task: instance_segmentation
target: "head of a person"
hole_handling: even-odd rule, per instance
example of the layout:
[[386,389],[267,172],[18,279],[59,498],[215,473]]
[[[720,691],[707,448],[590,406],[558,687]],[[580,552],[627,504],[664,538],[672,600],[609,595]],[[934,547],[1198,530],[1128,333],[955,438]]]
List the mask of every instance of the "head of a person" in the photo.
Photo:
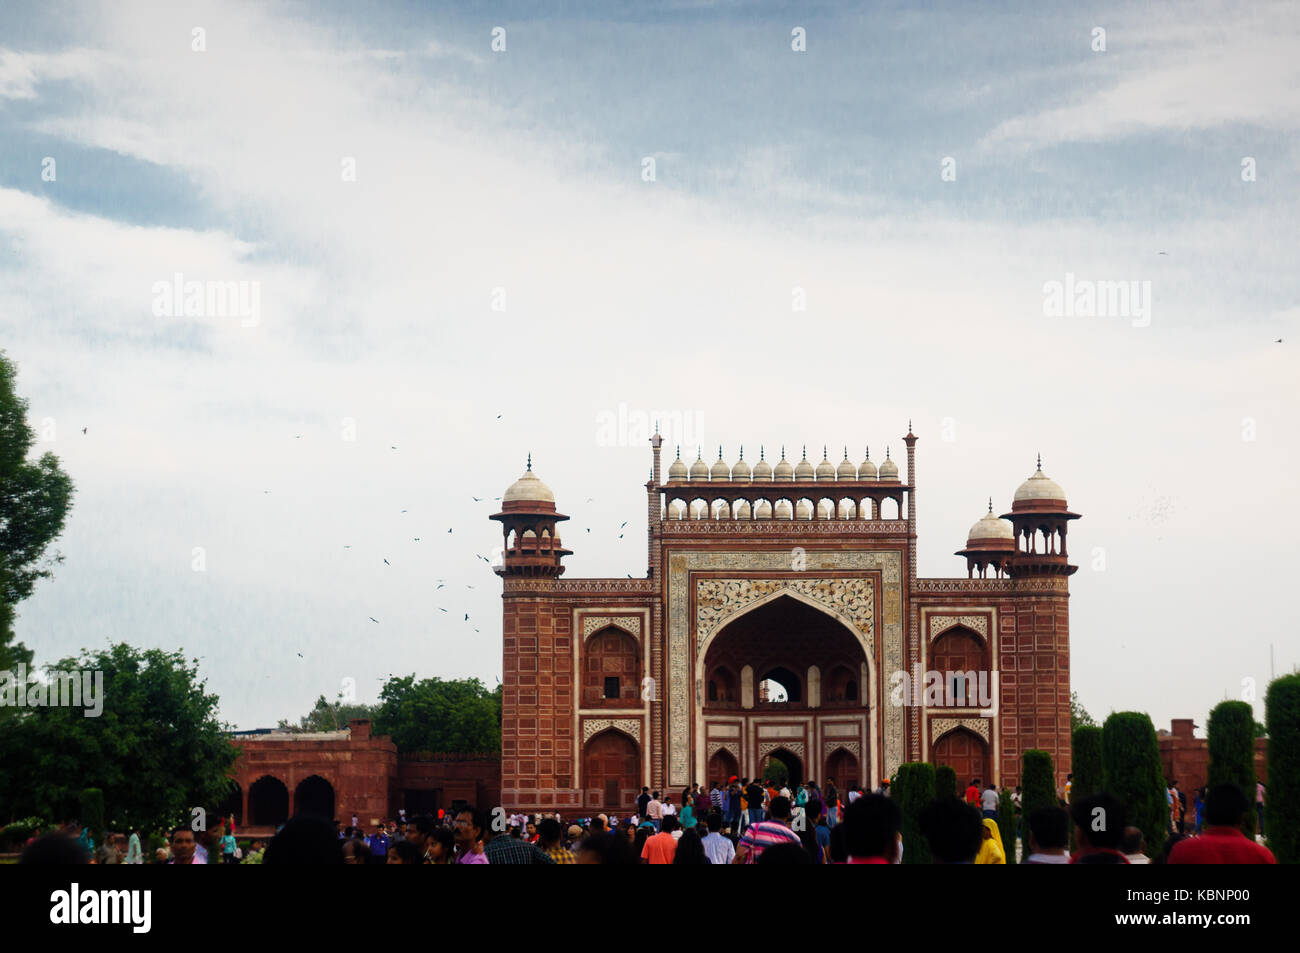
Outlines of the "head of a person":
[[467,806],[461,809],[456,816],[453,828],[456,846],[463,851],[470,849],[479,841],[483,839],[484,833],[487,827],[487,820],[482,811],[477,808]]
[[61,831],[56,830],[38,837],[22,851],[19,863],[25,865],[66,865],[89,864],[91,858],[77,840]]
[[562,831],[560,823],[552,818],[546,818],[541,821],[537,828],[540,845],[544,848],[550,848],[558,846],[561,838]]
[[1068,846],[1069,832],[1069,816],[1063,808],[1052,805],[1040,807],[1031,812],[1028,819],[1030,831],[1030,842],[1031,850],[1042,851],[1055,851],[1064,849]]
[[1139,828],[1130,825],[1125,828],[1121,839],[1120,850],[1127,855],[1136,855],[1145,853],[1145,842],[1142,832]]
[[417,845],[408,840],[399,840],[389,846],[386,864],[417,865],[422,864],[422,855]]
[[880,794],[872,794],[858,798],[846,808],[843,825],[846,850],[850,856],[862,858],[881,857],[891,862],[896,859],[900,842],[902,819],[901,809],[895,800]]
[[1075,825],[1077,842],[1086,847],[1115,850],[1119,848],[1126,825],[1126,814],[1123,802],[1111,794],[1104,792],[1086,797],[1071,805],[1071,815]]
[[341,848],[344,864],[369,864],[371,856],[371,849],[364,839],[356,837],[344,841]]
[[660,799],[661,792],[657,790],[653,792],[652,797],[653,799],[658,800]]
[[773,818],[779,821],[789,821],[791,814],[791,803],[789,798],[779,795],[771,800],[769,806],[770,812]]
[[300,815],[291,818],[271,840],[264,853],[263,863],[267,865],[330,865],[343,863],[343,856],[334,826],[328,821],[317,816]]
[[526,825],[526,834],[530,840],[531,839],[538,834],[537,826],[534,822],[530,821]]
[[1240,824],[1249,807],[1249,803],[1243,792],[1235,784],[1225,783],[1210,787],[1205,804],[1204,819],[1210,826],[1235,826]]
[[575,859],[578,864],[590,864],[632,865],[639,862],[639,855],[634,854],[632,847],[625,838],[612,838],[603,834],[587,836],[577,848]]
[[178,826],[172,830],[170,837],[170,845],[173,858],[179,863],[188,863],[195,853],[197,843],[194,832],[189,826]]
[[436,863],[451,863],[454,857],[455,849],[455,840],[453,832],[450,828],[443,826],[438,826],[430,836],[426,850],[430,860]]
[[648,794],[649,790],[648,786],[643,786],[642,791],[643,794]]
[[813,864],[812,858],[801,844],[787,843],[774,845],[765,849],[759,857],[757,863],[772,865],[790,865]]
[[920,817],[921,830],[928,843],[933,860],[938,864],[953,864],[972,863],[979,850],[983,837],[984,827],[980,813],[974,806],[956,798],[945,797],[934,800],[922,810]]
[[701,838],[694,828],[685,830],[677,843],[673,863],[679,865],[707,864],[708,859],[704,851]]
[[661,832],[670,834],[680,828],[680,820],[673,814],[662,819],[661,824]]

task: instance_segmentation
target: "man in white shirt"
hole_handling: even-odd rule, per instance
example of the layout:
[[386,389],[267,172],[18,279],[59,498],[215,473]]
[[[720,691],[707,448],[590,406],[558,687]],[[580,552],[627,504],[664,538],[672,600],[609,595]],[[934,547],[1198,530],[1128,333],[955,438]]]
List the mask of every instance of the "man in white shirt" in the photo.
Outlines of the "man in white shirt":
[[1037,809],[1030,814],[1028,821],[1030,832],[1029,844],[1030,854],[1023,862],[1027,864],[1069,864],[1070,860],[1067,848],[1069,840],[1069,820],[1065,810],[1057,806],[1045,806]]
[[663,805],[659,798],[660,792],[654,791],[650,801],[647,805],[646,812],[647,819],[651,821],[656,831],[660,829],[663,812]]
[[981,805],[984,818],[990,818],[996,820],[998,815],[999,800],[999,796],[995,786],[992,782],[989,782],[981,796]]
[[735,847],[731,840],[721,834],[722,818],[720,812],[711,810],[706,821],[709,833],[702,840],[704,851],[712,865],[727,865],[732,863],[735,855]]

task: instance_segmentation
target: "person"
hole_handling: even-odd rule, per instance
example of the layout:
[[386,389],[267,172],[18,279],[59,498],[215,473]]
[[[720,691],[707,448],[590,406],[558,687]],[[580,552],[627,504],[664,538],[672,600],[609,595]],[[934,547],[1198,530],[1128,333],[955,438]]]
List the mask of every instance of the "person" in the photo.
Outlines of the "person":
[[[724,792],[722,782],[718,781],[713,781],[709,792],[710,810],[717,810],[721,813],[723,808]],[[707,818],[707,812],[704,816]]]
[[834,862],[837,853],[835,839],[842,836],[846,857],[843,862],[851,864],[896,864],[901,858],[901,838],[902,812],[896,801],[883,795],[873,793],[856,799],[846,808],[843,823],[833,829],[827,847],[827,856]]
[[1020,785],[1017,785],[1012,794],[1012,801],[1015,808],[1018,812],[1020,810],[1022,802],[1022,790]]
[[1052,805],[1038,808],[1031,813],[1028,819],[1030,834],[1029,841],[1030,853],[1023,863],[1030,864],[1068,864],[1070,859],[1068,850],[1069,834],[1069,817],[1065,809]]
[[[386,865],[420,865],[422,861],[422,856],[418,847],[409,840],[399,840],[391,843],[388,851]],[[486,859],[478,861],[465,861],[469,863],[487,863]]]
[[77,840],[61,831],[54,830],[38,837],[25,846],[19,858],[19,865],[61,866],[70,865],[89,864],[90,856]]
[[352,864],[367,865],[371,863],[372,852],[366,840],[360,837],[346,839],[341,846],[344,864]]
[[523,839],[532,844],[537,844],[539,840],[539,836],[536,822],[529,820],[526,825]]
[[1195,811],[1196,815],[1195,830],[1197,834],[1201,833],[1203,824],[1204,808],[1204,802],[1207,790],[1205,785],[1197,789],[1195,800]]
[[1264,836],[1264,817],[1265,795],[1265,786],[1263,782],[1257,780],[1256,789],[1256,805],[1258,832],[1260,836]]
[[694,828],[696,824],[695,810],[690,800],[685,800],[682,807],[679,818],[680,827],[684,830],[689,830]]
[[705,822],[708,832],[702,839],[702,846],[711,864],[730,864],[734,858],[735,848],[732,840],[720,833],[723,823],[722,815],[716,811],[711,811],[707,817]]
[[1177,830],[1180,834],[1185,833],[1186,825],[1187,803],[1187,795],[1182,789],[1176,789],[1176,791],[1179,803],[1178,808],[1178,821]]
[[440,865],[452,865],[455,861],[455,840],[453,831],[445,826],[438,826],[431,836],[425,855],[426,863]]
[[1120,848],[1126,819],[1124,804],[1111,794],[1105,792],[1084,797],[1078,803],[1071,802],[1070,812],[1075,825],[1077,848],[1069,864],[1129,864]]
[[648,786],[643,786],[641,792],[636,801],[638,815],[643,818],[647,816],[648,805],[652,799],[649,790]]
[[1244,821],[1250,806],[1245,794],[1235,784],[1225,783],[1211,787],[1207,796],[1205,812],[1206,826],[1200,836],[1181,841],[1170,851],[1168,863],[1173,864],[1277,864],[1276,858],[1268,848],[1246,836],[1239,828]]
[[978,807],[980,798],[980,779],[975,778],[970,783],[964,793],[966,803],[970,804]]
[[1125,828],[1121,842],[1120,849],[1130,864],[1150,864],[1150,859],[1145,853],[1145,842],[1143,834],[1139,828],[1131,825]]
[[126,861],[127,864],[143,865],[143,860],[141,842],[138,831],[132,828],[129,839]]
[[797,832],[802,844],[816,864],[828,864],[829,828],[825,825],[823,804],[816,799],[808,801],[803,810],[803,823],[795,826],[800,828]]
[[922,811],[920,817],[920,829],[926,838],[934,864],[973,864],[983,842],[983,826],[979,810],[972,803],[945,797],[930,802]]
[[770,820],[751,823],[737,845],[733,864],[757,864],[766,850],[776,845],[790,843],[802,848],[802,843],[798,835],[790,828],[791,804],[788,798],[778,795],[769,804]]
[[975,865],[989,865],[1006,864],[1006,857],[999,829],[995,819],[987,816],[982,818],[983,829],[981,833],[982,839],[981,844],[974,861]]
[[561,824],[553,818],[545,818],[537,825],[538,837],[538,846],[557,864],[575,864],[575,859],[573,853],[563,845]]
[[197,844],[193,830],[187,826],[178,826],[171,832],[170,837],[172,859],[167,864],[191,865],[196,864],[200,865],[205,864],[206,860],[201,858],[196,851]]
[[1072,789],[1072,780],[1073,776],[1072,773],[1068,773],[1066,782],[1064,786],[1064,796],[1067,803],[1070,801]]
[[235,855],[237,848],[236,839],[231,829],[227,826],[225,834],[221,837],[221,851],[223,863],[228,864],[232,864],[236,861]]
[[269,842],[264,853],[262,863],[266,865],[323,865],[344,864],[344,859],[340,844],[329,821],[315,815],[298,815],[289,819]]
[[651,822],[655,830],[659,831],[661,826],[663,814],[659,791],[654,791],[651,799],[647,804],[646,810],[644,814]]
[[652,836],[646,838],[640,857],[645,864],[672,864],[677,849],[678,841],[673,835],[678,829],[678,819],[671,815],[662,818],[659,831]]
[[[496,865],[505,864],[537,864],[554,865],[554,859],[535,845],[519,836],[502,835],[488,826],[482,832],[485,848],[484,852],[490,864]],[[515,827],[515,833],[519,832],[521,828]],[[603,822],[600,830],[604,832]],[[593,822],[593,832],[596,826]]]
[[748,813],[747,820],[749,827],[763,820],[763,810],[762,806],[764,794],[762,788],[756,779],[747,786],[745,793]]
[[674,853],[672,864],[677,865],[709,865],[711,862],[703,847],[701,838],[695,829],[685,829],[677,842],[677,848]]
[[454,832],[456,855],[455,864],[487,864],[491,863],[485,852],[477,849],[483,838],[484,831],[487,825],[486,816],[478,809],[467,806],[457,813],[454,823]]
[[838,822],[838,803],[839,793],[832,778],[827,776],[825,788],[823,792],[825,805],[827,826],[833,828]]
[[665,818],[677,815],[677,808],[672,803],[670,795],[664,795],[661,808],[661,818]]
[[1179,802],[1177,794],[1177,781],[1171,781],[1166,793],[1169,816],[1169,833],[1178,833],[1177,820],[1178,822],[1178,808]]
[[390,839],[383,825],[381,824],[376,826],[375,832],[368,838],[367,842],[372,855],[380,857],[387,857]]
[[982,809],[982,817],[986,819],[996,819],[998,815],[999,801],[999,796],[994,783],[989,781],[980,797],[980,805]]
[[701,819],[707,816],[708,812],[712,809],[711,793],[698,786],[694,798],[694,814],[697,819]]

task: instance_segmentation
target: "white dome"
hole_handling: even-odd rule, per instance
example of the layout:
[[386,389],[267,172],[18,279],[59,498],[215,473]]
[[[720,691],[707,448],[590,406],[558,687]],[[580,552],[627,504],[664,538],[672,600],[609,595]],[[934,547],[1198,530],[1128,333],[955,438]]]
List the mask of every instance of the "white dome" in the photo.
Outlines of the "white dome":
[[858,469],[858,479],[865,481],[869,480],[873,481],[878,478],[877,467],[870,461],[869,454],[869,448],[866,449],[866,457]]
[[897,465],[889,457],[889,452],[887,448],[887,459],[880,466],[878,474],[880,480],[899,480],[899,473]]
[[829,462],[826,448],[824,447],[823,461],[816,466],[816,479],[819,481],[829,481],[835,478],[835,466]]
[[1064,506],[1066,502],[1065,492],[1062,487],[1043,473],[1040,459],[1035,473],[1023,483],[1017,490],[1014,497],[1014,502],[1033,501],[1054,501],[1059,502]]
[[1014,529],[1011,523],[993,514],[990,505],[990,511],[973,525],[968,532],[968,542],[973,542],[979,540],[1002,540],[1011,541],[1015,540]]
[[803,451],[803,456],[799,464],[795,466],[794,472],[796,480],[801,482],[806,481],[813,481],[815,474],[813,465],[806,459],[806,446]]
[[502,498],[503,503],[526,501],[555,503],[553,492],[531,471],[531,460],[529,460],[529,467],[523,475],[508,488]]
[[678,447],[676,460],[670,466],[668,473],[668,479],[671,481],[683,481],[687,479],[688,473],[686,465],[681,459],[680,454],[680,447]]
[[719,446],[719,455],[718,459],[713,465],[710,472],[710,479],[713,481],[726,481],[730,479],[730,467],[722,460],[722,448]]
[[836,479],[843,481],[852,481],[856,479],[857,475],[856,467],[849,461],[847,454],[847,448],[845,448],[844,454],[844,458],[838,466],[836,472]]
[[780,460],[773,470],[773,481],[790,482],[794,479],[794,467],[785,459],[784,449],[782,449],[782,455]]
[[775,518],[780,519],[791,519],[792,513],[792,509],[789,500],[779,500],[775,507]]
[[743,445],[740,449],[740,455],[736,464],[732,467],[731,474],[731,480],[734,482],[748,482],[751,478],[751,472],[749,464],[744,461],[743,456]]
[[763,449],[760,447],[760,461],[755,465],[752,475],[753,480],[771,481],[773,474],[773,470],[771,465],[765,461]]
[[701,481],[708,480],[709,476],[709,470],[708,465],[703,462],[702,457],[699,450],[697,448],[697,460],[691,464],[689,475],[692,481],[700,480]]

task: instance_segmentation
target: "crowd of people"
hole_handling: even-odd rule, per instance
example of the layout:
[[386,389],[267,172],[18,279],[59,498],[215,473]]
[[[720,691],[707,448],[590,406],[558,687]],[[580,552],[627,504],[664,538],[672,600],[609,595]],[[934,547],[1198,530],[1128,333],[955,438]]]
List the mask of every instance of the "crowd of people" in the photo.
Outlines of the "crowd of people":
[[[732,778],[704,789],[695,784],[678,798],[644,787],[633,814],[621,819],[603,814],[564,823],[559,815],[489,815],[472,805],[407,820],[404,813],[364,831],[354,815],[351,825],[308,815],[289,819],[268,842],[253,840],[245,851],[236,838],[234,817],[224,819],[213,829],[198,832],[178,825],[150,860],[160,864],[255,863],[278,864],[806,864],[901,863],[903,858],[902,812],[885,781],[871,794],[853,785],[842,796],[831,779],[822,788],[813,781],[791,787],[771,781]],[[1254,805],[1237,786],[1226,784],[1198,791],[1195,833],[1180,829],[1176,785],[1170,784],[1170,832],[1158,857],[1147,857],[1142,831],[1128,822],[1125,804],[1106,792],[1020,814],[1020,790],[1010,791],[1018,834],[1024,834],[1028,846],[1022,864],[1147,864],[1276,863],[1270,850],[1242,833],[1241,826]],[[998,820],[1000,790],[975,778],[960,797],[940,797],[929,803],[920,814],[919,827],[934,863],[1006,864],[1008,860]],[[98,849],[84,826],[74,822],[32,839],[24,850],[20,863],[145,863],[138,831],[110,835]]]

